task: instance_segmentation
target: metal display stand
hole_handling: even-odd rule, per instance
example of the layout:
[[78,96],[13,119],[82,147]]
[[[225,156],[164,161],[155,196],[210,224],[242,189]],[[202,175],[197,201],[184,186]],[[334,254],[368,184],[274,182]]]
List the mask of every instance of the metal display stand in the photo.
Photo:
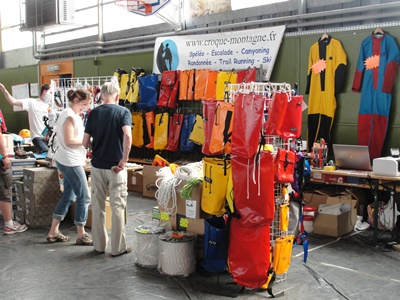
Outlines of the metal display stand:
[[52,88],[54,97],[50,106],[53,111],[61,111],[67,107],[68,107],[68,103],[67,94],[70,89],[76,89],[80,88],[85,89],[89,91],[91,95],[91,101],[90,108],[93,108],[99,105],[96,100],[96,89],[100,89],[101,85],[105,82],[111,80],[112,76],[100,76],[98,77],[84,77],[72,78],[52,79],[50,84]]
[[[251,94],[251,93],[264,95],[266,99],[265,104],[265,112],[272,103],[272,96],[275,91],[285,92],[289,94],[289,101],[291,100],[292,90],[290,84],[286,83],[256,82],[249,82],[251,83],[231,84],[228,85],[228,97],[227,102],[234,103],[238,94]],[[282,231],[280,227],[280,219],[281,221],[280,208],[282,204],[289,204],[289,197],[285,197],[282,190],[285,188],[285,184],[275,183],[274,186],[275,214],[274,219],[270,227],[270,243],[274,248],[276,239],[288,235],[288,231]],[[279,136],[271,135],[264,135],[266,145],[272,145],[273,151],[275,154],[280,149],[289,150],[291,147],[290,140],[280,138]],[[286,279],[287,273],[279,275],[276,279],[276,283]]]

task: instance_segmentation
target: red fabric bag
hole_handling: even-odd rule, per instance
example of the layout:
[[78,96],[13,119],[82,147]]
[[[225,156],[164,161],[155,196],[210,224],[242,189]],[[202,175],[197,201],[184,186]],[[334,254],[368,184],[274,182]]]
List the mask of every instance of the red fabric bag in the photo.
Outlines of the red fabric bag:
[[166,150],[175,152],[179,151],[179,142],[180,134],[184,117],[184,115],[182,114],[176,113],[171,116],[170,117],[169,125],[168,142],[167,148]]
[[254,68],[249,68],[245,70],[241,70],[237,71],[237,83],[246,83],[255,82],[257,73],[256,67],[252,67]]
[[212,155],[209,148],[211,138],[212,134],[212,130],[214,122],[214,115],[215,111],[218,101],[202,101],[203,119],[203,123],[205,138],[204,143],[202,146],[202,153],[205,155]]
[[273,156],[271,152],[267,151],[262,151],[251,159],[231,155],[232,176],[233,182],[233,193],[236,212],[241,216],[239,223],[244,227],[265,226],[271,224],[275,213],[274,186],[274,175]]
[[288,102],[283,122],[281,127],[281,131],[280,136],[283,138],[299,138],[301,134],[302,114],[302,108],[303,96],[292,96],[292,100]]
[[260,94],[238,94],[234,101],[235,111],[233,122],[232,137],[232,154],[248,158],[252,157],[257,153],[260,137],[264,112],[265,97]]
[[265,123],[265,135],[280,135],[282,126],[284,119],[289,97],[287,93],[279,91],[275,91],[272,97],[272,99],[269,103],[268,111],[268,115],[267,119]]
[[264,285],[268,280],[268,272],[270,265],[270,226],[248,227],[242,227],[240,223],[240,219],[232,218],[230,226],[230,234],[228,252],[228,266],[234,281],[241,286],[251,289],[257,289]]
[[294,182],[294,167],[296,158],[296,154],[293,150],[278,149],[278,151],[275,158],[274,164],[275,168],[274,171],[275,181],[279,183],[290,183]]
[[178,103],[179,81],[180,74],[180,70],[173,70],[171,71],[165,71],[162,73],[159,97],[157,105],[159,107],[177,108]]

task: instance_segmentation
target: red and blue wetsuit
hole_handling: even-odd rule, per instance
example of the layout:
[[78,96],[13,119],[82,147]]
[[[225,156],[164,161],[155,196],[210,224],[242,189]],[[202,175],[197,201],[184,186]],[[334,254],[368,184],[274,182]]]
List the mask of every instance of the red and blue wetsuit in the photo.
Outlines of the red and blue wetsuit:
[[384,33],[379,35],[372,35],[366,38],[362,42],[353,83],[352,87],[352,91],[357,92],[361,92],[360,106],[358,120],[358,143],[361,145],[368,145],[371,159],[376,158],[381,156],[383,145],[387,131],[389,115],[392,97],[391,93],[394,83],[400,60],[400,52],[394,38],[388,34]]

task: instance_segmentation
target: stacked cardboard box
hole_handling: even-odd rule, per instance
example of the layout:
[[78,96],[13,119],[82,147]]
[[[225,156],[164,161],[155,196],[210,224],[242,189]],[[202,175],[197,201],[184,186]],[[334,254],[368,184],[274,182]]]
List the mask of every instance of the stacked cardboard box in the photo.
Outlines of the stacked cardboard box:
[[21,181],[13,181],[12,196],[13,211],[15,220],[23,224],[25,223],[25,204],[24,189],[23,182]]
[[[105,225],[107,230],[111,230],[112,228],[112,212],[109,199],[108,200],[108,196],[107,199],[105,203],[105,213],[106,211]],[[90,228],[92,228],[92,204],[90,204],[88,208],[88,216],[85,227]],[[74,203],[70,206],[68,214],[69,217],[73,222],[75,214],[76,210],[76,203]],[[125,220],[125,224],[127,224],[128,219],[127,212],[127,208],[126,206],[124,218]]]
[[143,166],[142,174],[143,180],[142,195],[145,197],[151,198],[155,198],[155,193],[158,189],[156,185],[156,182],[158,178],[156,174],[156,172],[162,167],[156,166],[150,166],[147,165]]
[[52,214],[61,195],[60,187],[57,170],[54,168],[40,167],[38,168],[30,168],[24,169],[24,180],[25,214],[25,218],[26,224],[33,227],[48,226],[51,224]]
[[132,191],[136,192],[143,193],[143,175],[141,170],[137,171],[133,170],[128,170],[128,191]]
[[353,230],[357,216],[357,201],[365,202],[362,198],[363,193],[356,193],[358,189],[354,188],[344,191],[338,193],[337,187],[327,187],[316,190],[313,192],[306,192],[303,194],[306,205],[311,205],[318,208],[320,204],[335,205],[335,204],[346,203],[351,207],[350,211],[344,212],[339,215],[332,215],[324,213],[317,213],[313,226],[313,233],[328,236],[337,237],[345,235]]
[[11,173],[14,181],[15,180],[20,180],[22,179],[24,174],[23,171],[26,168],[32,168],[36,166],[36,159],[34,158],[18,159],[20,158],[10,158],[11,166]]

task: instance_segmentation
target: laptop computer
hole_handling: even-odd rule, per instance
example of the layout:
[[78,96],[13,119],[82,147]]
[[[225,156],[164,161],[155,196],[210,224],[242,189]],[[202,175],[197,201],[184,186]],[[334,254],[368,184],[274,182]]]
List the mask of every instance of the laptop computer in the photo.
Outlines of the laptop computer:
[[362,170],[370,170],[372,169],[368,146],[356,145],[333,144],[333,151],[335,160],[335,164],[339,169]]

